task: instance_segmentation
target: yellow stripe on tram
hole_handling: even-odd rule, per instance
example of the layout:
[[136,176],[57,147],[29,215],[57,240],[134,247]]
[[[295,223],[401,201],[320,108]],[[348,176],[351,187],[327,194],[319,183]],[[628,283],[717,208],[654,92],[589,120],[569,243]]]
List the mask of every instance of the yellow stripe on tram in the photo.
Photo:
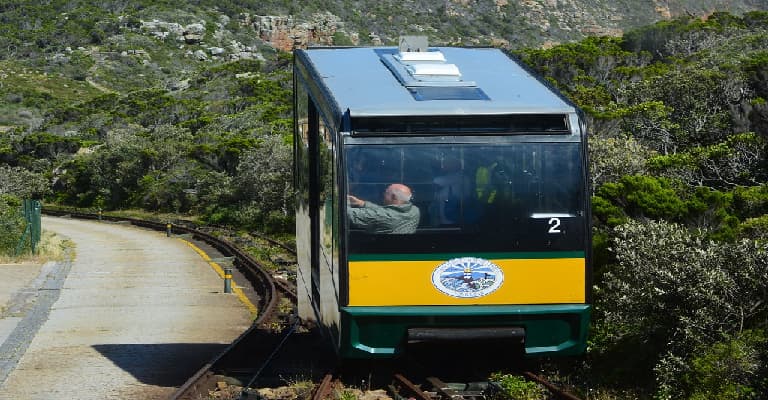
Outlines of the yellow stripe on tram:
[[490,260],[501,270],[503,282],[492,292],[476,297],[455,297],[440,290],[433,281],[433,274],[442,262],[438,261],[354,261],[349,263],[349,306],[443,305],[510,304],[538,304],[585,303],[585,258],[553,258],[551,259],[502,259]]

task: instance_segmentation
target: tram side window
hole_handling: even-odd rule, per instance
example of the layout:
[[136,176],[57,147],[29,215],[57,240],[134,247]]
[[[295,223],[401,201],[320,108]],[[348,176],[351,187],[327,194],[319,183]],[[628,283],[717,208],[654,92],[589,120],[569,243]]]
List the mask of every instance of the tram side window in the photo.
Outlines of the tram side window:
[[335,220],[337,215],[334,198],[338,194],[335,187],[334,168],[334,154],[335,150],[330,130],[324,123],[323,119],[319,118],[318,140],[319,160],[319,180],[318,182],[319,202],[320,234],[321,246],[325,255],[330,258],[333,253],[334,233]]
[[299,201],[299,211],[303,213],[308,217],[309,213],[308,209],[309,205],[309,174],[310,168],[309,161],[310,157],[309,142],[309,112],[308,108],[309,98],[307,94],[304,85],[297,85],[297,94],[295,103],[296,113],[296,124],[294,128],[297,134],[295,146],[295,159],[294,174],[295,184]]

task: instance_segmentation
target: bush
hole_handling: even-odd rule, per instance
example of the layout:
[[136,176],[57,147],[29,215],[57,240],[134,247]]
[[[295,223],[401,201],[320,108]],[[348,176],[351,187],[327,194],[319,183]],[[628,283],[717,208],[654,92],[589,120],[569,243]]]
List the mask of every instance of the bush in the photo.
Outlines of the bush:
[[745,187],[738,187],[733,190],[733,195],[734,207],[738,215],[743,218],[755,217],[759,217],[768,213],[768,185],[764,184],[759,186]]
[[731,243],[712,242],[704,239],[706,232],[691,232],[679,225],[663,222],[630,222],[616,228],[611,248],[617,260],[606,272],[602,283],[598,284],[596,307],[598,331],[603,333],[599,350],[606,354],[622,351],[622,342],[641,346],[643,351],[629,351],[625,363],[633,364],[635,358],[646,358],[655,365],[656,390],[660,398],[680,398],[687,390],[684,377],[694,372],[692,362],[702,348],[707,348],[729,336],[737,337],[740,331],[762,327],[768,312],[768,305],[763,301],[768,295],[768,242],[745,239]]
[[738,226],[736,232],[736,236],[740,238],[750,238],[755,239],[768,240],[768,215],[764,215],[756,218],[749,218]]
[[618,182],[604,184],[596,194],[604,199],[610,199],[612,203],[621,207],[628,215],[641,218],[662,219],[680,221],[688,212],[687,206],[677,193],[670,180],[648,176],[635,175],[622,177]]
[[592,199],[593,212],[597,223],[606,225],[610,227],[619,225],[629,218],[641,220],[664,220],[696,228],[707,230],[710,238],[720,240],[733,240],[740,219],[734,213],[734,196],[729,192],[723,192],[706,187],[689,186],[679,181],[661,177],[643,176],[636,175],[623,177],[616,182],[603,184]]
[[20,212],[21,202],[17,197],[5,194],[0,196],[0,255],[4,255],[9,256],[13,255],[25,228],[25,222],[22,213]]
[[589,143],[590,176],[593,191],[598,187],[608,182],[614,182],[626,175],[638,175],[646,172],[646,159],[653,153],[631,137],[623,137],[619,138],[590,136]]
[[541,386],[534,382],[528,381],[524,378],[518,375],[500,374],[493,374],[490,380],[497,382],[503,391],[507,396],[501,398],[511,398],[521,400],[538,400],[547,398],[546,395],[546,391]]
[[734,338],[702,348],[692,362],[692,367],[686,378],[687,384],[692,389],[689,400],[708,400],[712,399],[727,400],[740,400],[765,398],[766,393],[759,394],[755,388],[761,386],[760,377],[765,367],[762,362],[766,355],[766,347],[768,340],[763,332],[749,330],[737,334]]

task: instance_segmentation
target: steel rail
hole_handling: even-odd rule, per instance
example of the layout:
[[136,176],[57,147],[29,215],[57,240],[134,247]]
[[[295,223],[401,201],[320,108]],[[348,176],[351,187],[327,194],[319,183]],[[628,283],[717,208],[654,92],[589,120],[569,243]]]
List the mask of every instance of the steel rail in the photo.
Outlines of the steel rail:
[[254,231],[250,231],[250,235],[257,237],[268,242],[289,252],[296,257],[297,254],[296,249],[283,243],[273,239],[261,233]]
[[327,398],[331,395],[334,384],[334,378],[333,374],[326,374],[319,385],[315,389],[313,394],[311,398],[313,400],[322,400]]
[[537,383],[543,386],[549,390],[556,398],[566,400],[580,400],[579,398],[565,391],[553,384],[546,380],[542,377],[533,373],[528,371],[525,371],[521,374],[528,379]]

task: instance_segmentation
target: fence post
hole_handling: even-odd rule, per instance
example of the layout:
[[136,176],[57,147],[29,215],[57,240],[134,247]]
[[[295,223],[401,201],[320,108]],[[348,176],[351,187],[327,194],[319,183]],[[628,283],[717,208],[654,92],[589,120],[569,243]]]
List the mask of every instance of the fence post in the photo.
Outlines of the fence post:
[[232,279],[232,268],[230,267],[225,267],[224,270],[224,293],[232,293],[232,287],[231,283]]
[[41,240],[41,210],[42,206],[40,200],[30,200],[30,205],[31,217],[30,221],[31,231],[31,238],[32,250],[33,254],[37,254],[38,246]]
[[22,211],[25,224],[24,231],[15,250],[15,255],[19,256],[26,242],[27,236],[29,237],[32,254],[37,254],[37,246],[41,238],[41,204],[38,200],[24,199],[22,203]]

